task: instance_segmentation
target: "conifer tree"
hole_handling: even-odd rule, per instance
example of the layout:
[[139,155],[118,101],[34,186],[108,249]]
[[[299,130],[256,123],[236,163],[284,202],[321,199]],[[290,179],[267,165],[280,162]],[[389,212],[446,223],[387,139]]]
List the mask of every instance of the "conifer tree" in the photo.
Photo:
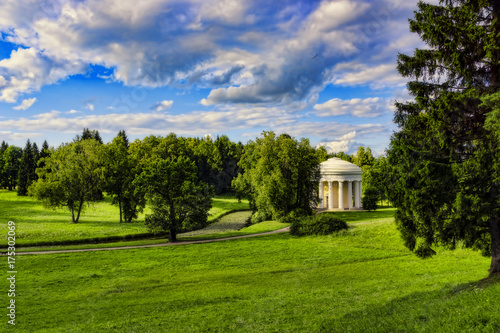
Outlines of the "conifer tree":
[[19,164],[18,177],[18,196],[26,196],[28,192],[28,188],[35,179],[35,163],[33,151],[33,148],[29,139],[28,139],[24,149],[23,149]]
[[4,167],[5,163],[4,162],[4,153],[7,149],[9,145],[4,141],[3,140],[0,146],[0,186],[5,187],[7,186],[7,182]]
[[459,243],[469,248],[481,249],[483,253],[492,257],[490,275],[500,273],[500,144],[493,131],[485,127],[485,120],[493,109],[481,99],[498,91],[500,80],[500,42],[497,36],[500,32],[500,0],[442,0],[438,6],[420,2],[414,18],[410,22],[410,30],[418,35],[429,46],[424,49],[417,49],[413,55],[398,55],[398,70],[404,76],[409,78],[408,89],[415,97],[414,102],[396,103],[395,122],[400,128],[392,137],[388,157],[391,166],[389,198],[397,209],[396,222],[408,248],[421,257],[434,255],[433,245],[441,244],[454,249]]

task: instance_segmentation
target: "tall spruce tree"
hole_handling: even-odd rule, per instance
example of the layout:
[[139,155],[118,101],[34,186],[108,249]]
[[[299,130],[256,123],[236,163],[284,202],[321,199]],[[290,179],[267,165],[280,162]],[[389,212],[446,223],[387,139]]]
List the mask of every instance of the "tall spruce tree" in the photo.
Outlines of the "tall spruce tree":
[[497,36],[500,32],[500,0],[442,0],[438,6],[420,2],[414,18],[410,22],[410,30],[418,35],[429,47],[424,49],[417,49],[412,56],[399,54],[398,70],[404,76],[409,78],[408,89],[415,97],[414,102],[396,103],[395,122],[400,128],[392,137],[388,157],[391,166],[389,198],[397,208],[396,222],[408,248],[421,257],[427,257],[436,253],[431,247],[439,243],[453,249],[459,244],[480,250],[491,257],[490,275],[500,273],[500,144],[494,132],[484,126],[486,119],[493,109],[480,99],[499,91],[500,75],[500,42]]
[[17,194],[20,196],[26,196],[28,193],[28,188],[35,179],[35,171],[36,167],[33,146],[28,138],[24,149],[23,149],[19,164],[18,179],[18,190]]
[[4,153],[7,149],[9,145],[4,141],[3,140],[0,146],[0,186],[2,187],[6,187],[7,182],[4,167],[5,163],[4,162]]

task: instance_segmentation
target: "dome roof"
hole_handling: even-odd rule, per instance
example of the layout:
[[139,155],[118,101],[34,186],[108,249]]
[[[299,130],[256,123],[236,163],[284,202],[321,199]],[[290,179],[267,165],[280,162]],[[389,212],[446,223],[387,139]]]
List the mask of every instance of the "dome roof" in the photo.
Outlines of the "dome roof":
[[352,163],[343,160],[339,158],[334,157],[327,160],[327,161],[320,163],[321,174],[357,174],[362,175],[362,169],[356,165]]

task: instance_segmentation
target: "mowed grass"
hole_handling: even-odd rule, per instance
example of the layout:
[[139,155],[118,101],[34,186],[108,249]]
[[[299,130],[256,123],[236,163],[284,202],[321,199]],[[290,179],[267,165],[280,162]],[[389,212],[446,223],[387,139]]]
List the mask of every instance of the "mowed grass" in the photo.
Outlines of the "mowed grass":
[[[16,225],[16,240],[17,246],[30,246],[46,244],[55,244],[76,241],[94,242],[106,237],[145,234],[149,233],[144,223],[144,214],[149,212],[147,207],[134,223],[119,223],[119,216],[118,205],[111,205],[111,198],[107,197],[102,201],[92,203],[84,209],[79,222],[75,224],[71,223],[71,215],[69,210],[65,208],[57,209],[47,209],[38,201],[30,197],[19,197],[15,191],[0,190],[0,209],[2,220],[0,225],[6,225],[8,221],[14,221]],[[233,197],[227,195],[214,198],[209,220],[214,221],[230,211],[248,209],[248,201],[239,202]],[[6,235],[1,235],[0,240],[0,246],[5,248],[6,240]]]
[[354,225],[347,231],[331,236],[292,237],[288,233],[212,243],[159,248],[46,255],[27,255],[17,257],[17,269],[20,275],[16,287],[16,331],[27,332],[332,332],[500,332],[500,283],[482,281],[487,275],[490,260],[473,251],[460,249],[453,252],[440,249],[434,258],[423,260],[415,257],[404,248],[393,222],[378,222]]

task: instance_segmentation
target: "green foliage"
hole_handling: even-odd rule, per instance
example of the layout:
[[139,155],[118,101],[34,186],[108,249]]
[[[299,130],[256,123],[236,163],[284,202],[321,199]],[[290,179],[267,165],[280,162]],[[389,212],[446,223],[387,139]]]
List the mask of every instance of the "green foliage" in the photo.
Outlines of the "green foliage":
[[208,212],[211,207],[212,188],[197,179],[195,164],[188,157],[180,156],[166,159],[158,159],[151,161],[141,174],[134,181],[135,185],[145,188],[151,206],[152,214],[146,215],[146,225],[154,233],[165,231],[169,231],[169,240],[172,242],[176,241],[177,232],[203,227],[207,224]]
[[344,152],[339,152],[331,155],[333,156],[331,157],[337,157],[343,160],[348,162],[353,163],[355,162],[355,157]]
[[144,208],[146,203],[145,198],[145,191],[138,186],[135,186],[133,182],[141,170],[138,166],[138,162],[135,156],[130,153],[128,140],[125,131],[120,131],[113,141],[105,146],[105,158],[106,180],[104,188],[109,194],[113,196],[113,203],[118,204],[120,216],[120,222],[132,222]]
[[98,143],[103,144],[103,142],[98,130],[89,130],[88,128],[84,128],[82,132],[82,135],[77,135],[74,141],[79,141],[92,139],[97,141]]
[[14,146],[7,146],[4,151],[2,155],[2,186],[6,187],[10,190],[13,190],[16,186],[18,178],[19,169],[21,156],[22,156],[22,149],[18,147]]
[[18,195],[23,196],[27,195],[28,191],[28,187],[36,180],[36,173],[35,173],[38,154],[38,149],[36,148],[36,144],[31,145],[29,138],[24,149],[23,149],[21,157],[19,162],[18,181]]
[[310,211],[312,206],[317,200],[317,186],[319,179],[319,168],[320,158],[324,157],[324,150],[312,148],[308,140],[304,139],[298,141],[286,134],[277,136],[272,132],[263,132],[262,137],[257,138],[255,142],[251,141],[246,145],[239,165],[242,169],[242,173],[233,181],[233,185],[237,190],[240,196],[248,196],[251,206],[259,212],[252,220],[253,221],[271,218],[276,219],[285,216],[293,210],[299,208]]
[[379,199],[379,192],[376,188],[372,187],[367,187],[364,191],[362,199],[362,206],[364,210],[372,211],[377,209],[377,202]]
[[254,224],[262,222],[267,220],[271,220],[272,218],[272,216],[268,213],[266,211],[260,210],[254,212],[251,217],[251,223]]
[[390,170],[388,198],[397,207],[396,222],[408,248],[424,258],[434,253],[432,246],[442,243],[453,249],[460,243],[467,247],[481,249],[492,254],[491,274],[500,273],[500,166],[496,102],[500,81],[500,46],[498,40],[500,29],[500,3],[496,1],[455,1],[449,0],[433,5],[420,2],[414,19],[410,21],[410,30],[418,34],[429,47],[425,49],[417,49],[413,56],[399,55],[398,68],[401,75],[413,79],[408,84],[409,91],[415,97],[415,101],[396,104],[395,121],[400,130],[393,135],[388,155]]
[[353,162],[360,167],[373,165],[375,161],[375,159],[372,154],[371,150],[368,146],[366,149],[362,146],[361,146],[357,148],[359,149],[358,150]]
[[73,223],[77,223],[79,219],[84,203],[90,201],[94,200],[97,192],[99,192],[104,180],[103,150],[102,145],[95,140],[89,139],[61,145],[58,149],[51,153],[50,157],[44,159],[45,167],[37,169],[39,178],[29,189],[30,194],[43,202],[46,207],[67,207],[71,211]]
[[[117,213],[116,206],[112,204],[112,198],[107,195],[103,201],[89,203],[82,214],[77,224],[68,223],[68,216],[67,207],[46,209],[41,202],[32,197],[19,197],[14,191],[0,190],[0,212],[16,223],[16,245],[20,246],[50,245],[73,244],[89,244],[90,248],[94,242],[103,242],[114,237],[120,237],[124,239],[138,237],[148,233],[152,237],[144,223],[144,213],[140,213],[137,220],[133,223],[117,223]],[[247,200],[240,203],[233,196],[226,195],[213,197],[212,204],[208,219],[209,223],[234,210],[248,210],[249,206]],[[0,246],[7,247],[7,234],[5,234]],[[145,213],[151,213],[150,207],[146,206]]]
[[319,214],[306,218],[297,218],[293,220],[290,229],[290,233],[297,236],[314,235],[328,235],[338,231],[348,229],[347,223],[343,220],[339,218],[329,214]]

